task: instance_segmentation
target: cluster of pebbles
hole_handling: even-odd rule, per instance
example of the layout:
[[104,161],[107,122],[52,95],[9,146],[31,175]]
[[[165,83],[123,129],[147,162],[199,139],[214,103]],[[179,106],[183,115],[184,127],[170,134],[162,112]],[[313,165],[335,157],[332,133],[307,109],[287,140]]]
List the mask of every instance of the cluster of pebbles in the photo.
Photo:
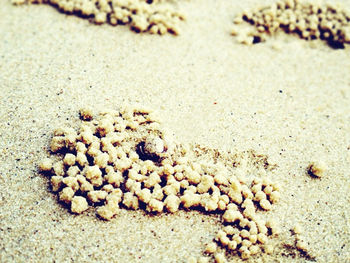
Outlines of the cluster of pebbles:
[[265,176],[252,176],[245,173],[244,169],[239,168],[244,159],[239,160],[237,154],[204,148],[198,145],[189,145],[177,143],[173,140],[171,134],[162,128],[160,122],[153,112],[146,109],[125,107],[119,111],[105,111],[94,117],[90,109],[80,110],[81,125],[78,131],[71,128],[60,128],[55,131],[50,145],[53,155],[40,163],[39,170],[50,177],[52,191],[56,192],[60,201],[68,206],[73,213],[80,214],[90,208],[95,209],[98,216],[102,219],[109,220],[116,216],[121,208],[132,209],[143,209],[152,214],[165,212],[174,213],[180,209],[190,210],[195,209],[205,212],[222,214],[223,227],[205,250],[205,256],[199,261],[204,262],[211,256],[218,262],[225,262],[225,252],[231,252],[245,259],[262,252],[273,253],[273,246],[268,244],[271,236],[278,234],[277,222],[263,220],[258,211],[270,210],[280,197],[279,187],[270,180],[264,170]]
[[83,17],[90,18],[94,23],[99,24],[108,23],[112,25],[119,25],[117,24],[130,25],[131,29],[137,32],[148,32],[154,34],[164,34],[168,32],[177,35],[180,31],[179,25],[181,21],[185,19],[184,15],[176,10],[173,5],[169,4],[166,0],[155,0],[151,1],[141,0],[12,0],[13,4],[38,3],[46,3],[55,6],[61,11],[70,14],[76,14]]
[[317,1],[291,0],[280,0],[270,6],[259,7],[252,10],[245,11],[237,16],[234,21],[235,24],[240,24],[245,21],[255,27],[247,29],[233,28],[232,35],[238,35],[238,41],[245,44],[253,44],[265,41],[268,35],[272,35],[279,31],[283,31],[289,34],[296,34],[301,38],[307,40],[321,39],[325,41],[331,46],[337,48],[344,48],[346,44],[350,44],[350,12],[345,10],[339,5],[332,3],[321,3]]

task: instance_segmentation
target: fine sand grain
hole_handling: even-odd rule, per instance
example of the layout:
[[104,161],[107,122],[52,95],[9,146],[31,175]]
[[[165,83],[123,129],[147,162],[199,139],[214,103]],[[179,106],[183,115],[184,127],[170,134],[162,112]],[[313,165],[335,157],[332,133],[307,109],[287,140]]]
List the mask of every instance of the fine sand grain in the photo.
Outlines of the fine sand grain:
[[[134,211],[124,209],[112,220],[104,221],[97,218],[93,209],[79,215],[73,214],[57,201],[57,196],[50,191],[48,178],[38,173],[38,163],[48,155],[53,130],[64,125],[79,128],[79,108],[91,107],[97,112],[126,105],[140,104],[155,109],[163,121],[163,126],[172,131],[179,142],[196,143],[224,151],[241,152],[251,150],[268,157],[269,162],[276,165],[273,181],[281,185],[281,199],[271,210],[262,214],[279,222],[281,232],[276,240],[274,253],[252,256],[247,262],[350,262],[350,173],[350,55],[349,48],[334,50],[320,40],[310,42],[286,35],[277,35],[267,42],[251,46],[238,44],[230,34],[233,18],[238,14],[259,4],[257,0],[224,2],[191,0],[180,3],[187,16],[180,36],[137,34],[122,26],[94,25],[78,17],[59,13],[53,7],[46,5],[32,5],[14,6],[7,0],[0,5],[0,250],[0,262],[87,262],[186,262],[189,257],[199,258],[222,226],[220,216],[181,210],[173,214],[164,213],[152,216],[141,210]],[[310,176],[310,164],[324,164],[322,177]],[[240,257],[227,255],[230,260],[241,261]],[[344,6],[350,9],[350,1],[343,1]],[[274,42],[278,42],[279,49],[272,48]],[[268,5],[274,1],[264,1]]]

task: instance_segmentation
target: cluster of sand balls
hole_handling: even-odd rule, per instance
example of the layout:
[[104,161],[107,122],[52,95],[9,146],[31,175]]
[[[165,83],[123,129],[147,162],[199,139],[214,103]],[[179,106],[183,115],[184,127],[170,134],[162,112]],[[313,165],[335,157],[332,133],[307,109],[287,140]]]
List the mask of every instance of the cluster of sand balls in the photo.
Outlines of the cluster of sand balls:
[[271,35],[278,31],[282,30],[287,33],[296,33],[300,38],[308,40],[319,39],[327,41],[332,47],[344,48],[344,44],[350,44],[350,12],[343,9],[338,5],[331,3],[326,4],[315,1],[291,0],[278,1],[270,6],[266,6],[253,9],[255,10],[245,11],[236,17],[234,21],[237,25],[245,21],[255,26],[253,29],[246,32],[241,32],[235,27],[232,32],[233,35],[239,35],[239,42],[247,44],[254,44],[265,40],[267,35]]
[[181,13],[175,10],[173,6],[169,4],[164,0],[153,1],[139,0],[12,0],[13,4],[36,3],[45,3],[53,5],[63,12],[70,14],[77,14],[81,16],[89,18],[97,24],[110,23],[111,25],[124,24],[130,25],[131,29],[138,32],[149,32],[153,34],[164,34],[168,32],[176,35],[180,33],[179,25],[180,21],[184,20],[184,15]]
[[[232,184],[229,191],[236,191],[233,199],[231,193],[226,194],[230,197],[230,202],[226,208],[222,218],[225,226],[217,234],[214,242],[207,245],[205,252],[214,255],[217,262],[225,262],[224,252],[217,253],[217,244],[230,251],[236,251],[242,259],[246,259],[263,251],[269,254],[273,253],[273,246],[269,244],[269,236],[277,235],[279,231],[278,224],[272,219],[268,221],[262,220],[257,213],[257,209],[268,210],[272,209],[272,204],[277,202],[280,196],[277,186],[270,181],[265,179],[255,178],[250,187],[245,184]],[[237,185],[240,189],[236,189]]]
[[225,260],[223,251],[230,251],[236,253],[244,259],[263,251],[271,254],[274,248],[268,244],[269,236],[276,235],[278,227],[275,222],[261,219],[258,210],[270,210],[280,197],[278,186],[271,182],[267,177],[250,179],[233,164],[235,157],[229,153],[224,153],[197,146],[176,143],[168,132],[162,128],[154,113],[148,110],[125,107],[119,111],[106,111],[94,117],[90,110],[84,109],[79,112],[82,122],[79,131],[69,128],[56,129],[51,142],[51,150],[55,155],[42,161],[38,168],[50,177],[52,191],[57,192],[60,201],[66,204],[73,213],[79,214],[91,207],[97,207],[97,216],[108,221],[115,216],[121,208],[136,209],[144,209],[150,213],[175,212],[181,209],[196,209],[204,211],[222,213],[223,228],[206,248],[205,256],[212,255],[218,263]]

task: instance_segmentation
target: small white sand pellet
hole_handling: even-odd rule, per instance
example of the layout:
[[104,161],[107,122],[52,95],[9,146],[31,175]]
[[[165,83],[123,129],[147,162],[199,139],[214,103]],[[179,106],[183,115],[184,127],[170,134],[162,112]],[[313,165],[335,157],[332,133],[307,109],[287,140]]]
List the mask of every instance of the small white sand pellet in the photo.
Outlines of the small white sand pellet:
[[250,240],[247,239],[243,239],[241,244],[243,245],[241,246],[244,246],[248,248],[250,247],[252,243],[251,244]]
[[226,234],[231,235],[233,235],[235,232],[235,228],[233,226],[229,225],[228,225],[224,227],[223,230]]
[[239,223],[239,226],[242,228],[244,228],[248,226],[250,222],[249,219],[245,218],[242,218]]
[[187,208],[188,208],[199,205],[200,201],[200,196],[201,195],[188,192],[182,196],[181,197],[181,201],[186,209]]
[[272,254],[274,250],[274,249],[273,245],[269,244],[268,244],[264,246],[264,249],[265,253],[270,254]]
[[203,175],[201,179],[201,181],[197,186],[197,190],[199,193],[203,193],[208,192],[209,189],[213,186],[214,182],[214,178],[211,176],[207,175]]
[[186,180],[181,180],[180,183],[180,187],[184,189],[187,189],[189,186],[189,182]]
[[218,209],[222,211],[226,210],[227,205],[226,204],[224,201],[220,200],[219,200],[218,204],[217,202]]
[[80,136],[82,140],[83,143],[87,144],[91,144],[93,140],[93,133],[90,131],[85,131],[81,133]]
[[243,214],[246,218],[253,219],[255,215],[255,207],[250,207],[252,206],[248,207],[245,210],[244,208]]
[[255,194],[262,190],[262,184],[260,183],[256,184],[254,184],[251,189],[251,191]]
[[279,201],[280,197],[280,192],[278,191],[273,191],[269,197],[270,201],[273,203],[277,203]]
[[141,201],[147,204],[148,203],[149,203],[152,197],[152,193],[151,192],[148,188],[146,188],[142,189],[143,190],[137,192],[137,194],[140,200]]
[[77,179],[80,185],[80,190],[85,193],[85,192],[89,192],[93,190],[94,190],[94,188],[92,184],[86,180],[86,177],[82,176],[84,175],[78,174],[77,177]]
[[82,108],[82,110],[81,108],[79,112],[80,114],[80,118],[85,121],[89,121],[93,119],[93,117],[92,110],[89,108]]
[[257,220],[255,221],[259,231],[259,233],[266,234],[267,234],[268,230],[266,226],[266,224],[264,220]]
[[98,190],[94,191],[90,191],[87,196],[90,201],[94,203],[101,202],[99,201],[105,200],[108,194],[106,191]]
[[255,244],[257,241],[257,234],[251,234],[251,233],[250,231],[249,241],[253,244]]
[[81,213],[88,209],[88,204],[85,198],[81,196],[74,196],[71,202],[71,211],[74,213],[80,214]]
[[101,186],[102,184],[102,172],[99,168],[99,167],[95,165],[96,166],[89,166],[86,171],[85,177],[95,186]]
[[64,137],[58,136],[56,136],[52,138],[50,146],[51,151],[54,153],[59,151],[65,147],[65,144]]
[[238,206],[237,205],[233,203],[229,203],[227,206],[227,210],[237,211],[238,210]]
[[106,168],[107,165],[109,160],[109,155],[106,153],[102,153],[98,155],[97,155],[94,160],[95,165],[96,165],[100,168]]
[[267,242],[268,239],[266,235],[262,233],[259,233],[257,236],[258,241],[263,244]]
[[270,195],[271,194],[273,190],[272,186],[269,185],[265,187],[264,190],[263,190],[266,195]]
[[222,253],[217,253],[214,255],[215,261],[217,263],[226,263],[227,261],[227,260],[224,254]]
[[104,185],[101,189],[102,191],[106,191],[108,193],[112,192],[114,190],[114,186],[110,184],[108,184]]
[[128,192],[124,194],[123,199],[123,204],[127,207],[131,209],[133,209],[135,210],[139,208],[139,205],[138,198],[131,193],[132,192]]
[[201,175],[197,172],[193,170],[190,170],[186,171],[185,175],[189,183],[194,184],[198,184],[201,180]]
[[245,199],[250,199],[251,201],[254,197],[253,193],[252,192],[248,187],[247,185],[243,185],[242,188],[242,194]]
[[69,177],[75,177],[81,172],[79,168],[79,167],[74,165],[74,166],[69,167],[67,171],[68,172],[66,172]]
[[205,251],[206,253],[211,254],[215,253],[217,249],[217,244],[213,242],[212,242],[208,244],[207,245]]
[[249,238],[250,234],[249,231],[245,230],[247,229],[242,229],[244,230],[241,230],[240,235],[242,238]]
[[271,230],[272,234],[278,234],[279,230],[278,224],[276,220],[275,219],[271,219],[266,222],[266,227],[267,227]]
[[53,165],[53,161],[49,158],[45,158],[39,165],[39,170],[44,172],[49,171],[51,171]]
[[296,234],[301,234],[303,231],[302,227],[298,224],[296,224],[293,229],[293,232]]
[[219,173],[215,175],[214,179],[216,183],[222,185],[226,185],[228,184],[228,180],[224,174],[223,173]]
[[257,192],[254,197],[254,200],[257,201],[265,200],[266,198],[266,194],[264,192],[260,190],[260,191]]
[[79,186],[77,178],[75,177],[67,176],[69,177],[64,177],[62,181],[65,185],[73,189],[73,191],[75,191],[79,190]]
[[240,235],[236,234],[232,237],[232,240],[236,242],[237,245],[240,245],[242,242],[242,237],[241,239]]
[[117,214],[119,210],[119,205],[115,203],[107,203],[106,205],[102,206],[97,209],[97,214],[102,218],[106,220],[109,220]]
[[84,166],[89,163],[88,162],[86,155],[82,152],[77,152],[77,155],[76,160],[79,165],[83,167]]
[[327,167],[325,163],[321,161],[314,161],[316,162],[311,162],[308,166],[307,170],[310,175],[316,177],[316,178],[320,178],[323,177],[325,170],[326,172]]
[[64,202],[68,204],[70,203],[74,195],[74,193],[73,189],[69,187],[65,187],[59,194],[59,199]]
[[52,176],[50,181],[51,183],[52,191],[55,192],[59,191],[63,183],[62,180],[63,182],[63,177],[61,176]]
[[151,212],[157,212],[159,213],[163,211],[164,203],[156,199],[152,198],[149,203],[148,202],[147,209]]
[[112,121],[107,118],[105,118],[100,120],[98,125],[97,128],[98,131],[101,136],[105,136],[109,133],[113,131],[114,131],[114,127]]
[[172,213],[178,211],[180,203],[181,202],[179,198],[175,195],[168,195],[164,201],[165,206],[168,211]]
[[65,174],[64,166],[63,161],[59,161],[55,163],[54,163],[53,167],[54,173],[55,175],[60,176],[64,176]]
[[76,145],[76,149],[77,153],[80,153],[85,154],[87,150],[87,149],[84,143],[80,142],[77,142]]
[[[241,258],[245,260],[245,259],[249,259],[251,255],[251,254],[250,250],[246,247],[244,246],[242,246],[241,249]],[[245,248],[243,249],[242,249],[243,247]]]
[[249,252],[250,250],[251,255],[255,255],[259,253],[260,251],[260,247],[256,245],[253,245],[249,247]]
[[229,241],[228,245],[228,249],[232,251],[236,250],[237,246],[237,242],[233,240],[232,240],[230,241]]
[[296,248],[302,251],[306,252],[308,251],[308,247],[306,242],[302,240],[297,240],[296,244]]
[[222,246],[227,246],[229,244],[230,240],[225,234],[224,236],[220,237],[219,241]]
[[152,187],[153,187],[157,184],[161,182],[161,179],[157,172],[152,172],[148,177],[148,179],[143,183],[145,183],[145,187],[149,188]]
[[241,192],[233,189],[230,189],[228,193],[228,195],[233,202],[239,205],[240,204],[242,203],[243,199]]
[[251,224],[249,226],[249,231],[251,235],[257,235],[258,233],[258,229],[255,223],[256,222],[251,221]]
[[225,222],[234,223],[236,221],[241,219],[242,218],[242,214],[238,211],[228,210],[224,213],[223,218],[223,219]]
[[272,206],[270,202],[266,199],[264,199],[259,202],[259,203],[262,209],[263,208],[265,210],[271,210]]

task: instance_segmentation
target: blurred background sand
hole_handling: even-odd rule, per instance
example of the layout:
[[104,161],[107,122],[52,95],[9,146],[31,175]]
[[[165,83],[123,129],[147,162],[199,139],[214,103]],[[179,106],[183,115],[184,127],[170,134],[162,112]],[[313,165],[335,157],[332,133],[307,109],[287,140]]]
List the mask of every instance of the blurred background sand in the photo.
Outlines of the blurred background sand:
[[[94,25],[80,18],[59,13],[52,7],[44,5],[14,6],[3,0],[0,6],[0,253],[0,262],[77,262],[96,261],[133,262],[184,262],[191,255],[197,257],[201,255],[205,243],[211,240],[220,226],[219,217],[184,211],[171,215],[150,216],[141,211],[123,211],[114,220],[107,222],[97,219],[94,214],[73,215],[56,201],[56,195],[48,191],[48,180],[37,172],[38,161],[48,155],[48,145],[54,129],[63,124],[74,125],[78,123],[78,110],[84,106],[91,106],[97,111],[137,103],[154,108],[180,141],[203,144],[211,147],[241,151],[251,149],[268,156],[270,161],[278,165],[274,180],[282,184],[282,199],[268,215],[279,220],[283,231],[278,241],[282,244],[296,222],[305,228],[304,237],[317,262],[350,262],[350,49],[334,50],[319,41],[315,46],[294,37],[281,37],[281,50],[270,48],[274,40],[253,46],[238,45],[229,33],[234,15],[246,7],[254,7],[259,1],[230,1],[192,0],[178,3],[188,16],[180,36],[136,34],[124,26]],[[251,262],[305,262],[306,258],[276,250],[272,256],[253,257]],[[312,179],[304,172],[310,160],[324,160],[329,167],[322,179]],[[343,1],[346,6],[350,7],[350,1]]]

